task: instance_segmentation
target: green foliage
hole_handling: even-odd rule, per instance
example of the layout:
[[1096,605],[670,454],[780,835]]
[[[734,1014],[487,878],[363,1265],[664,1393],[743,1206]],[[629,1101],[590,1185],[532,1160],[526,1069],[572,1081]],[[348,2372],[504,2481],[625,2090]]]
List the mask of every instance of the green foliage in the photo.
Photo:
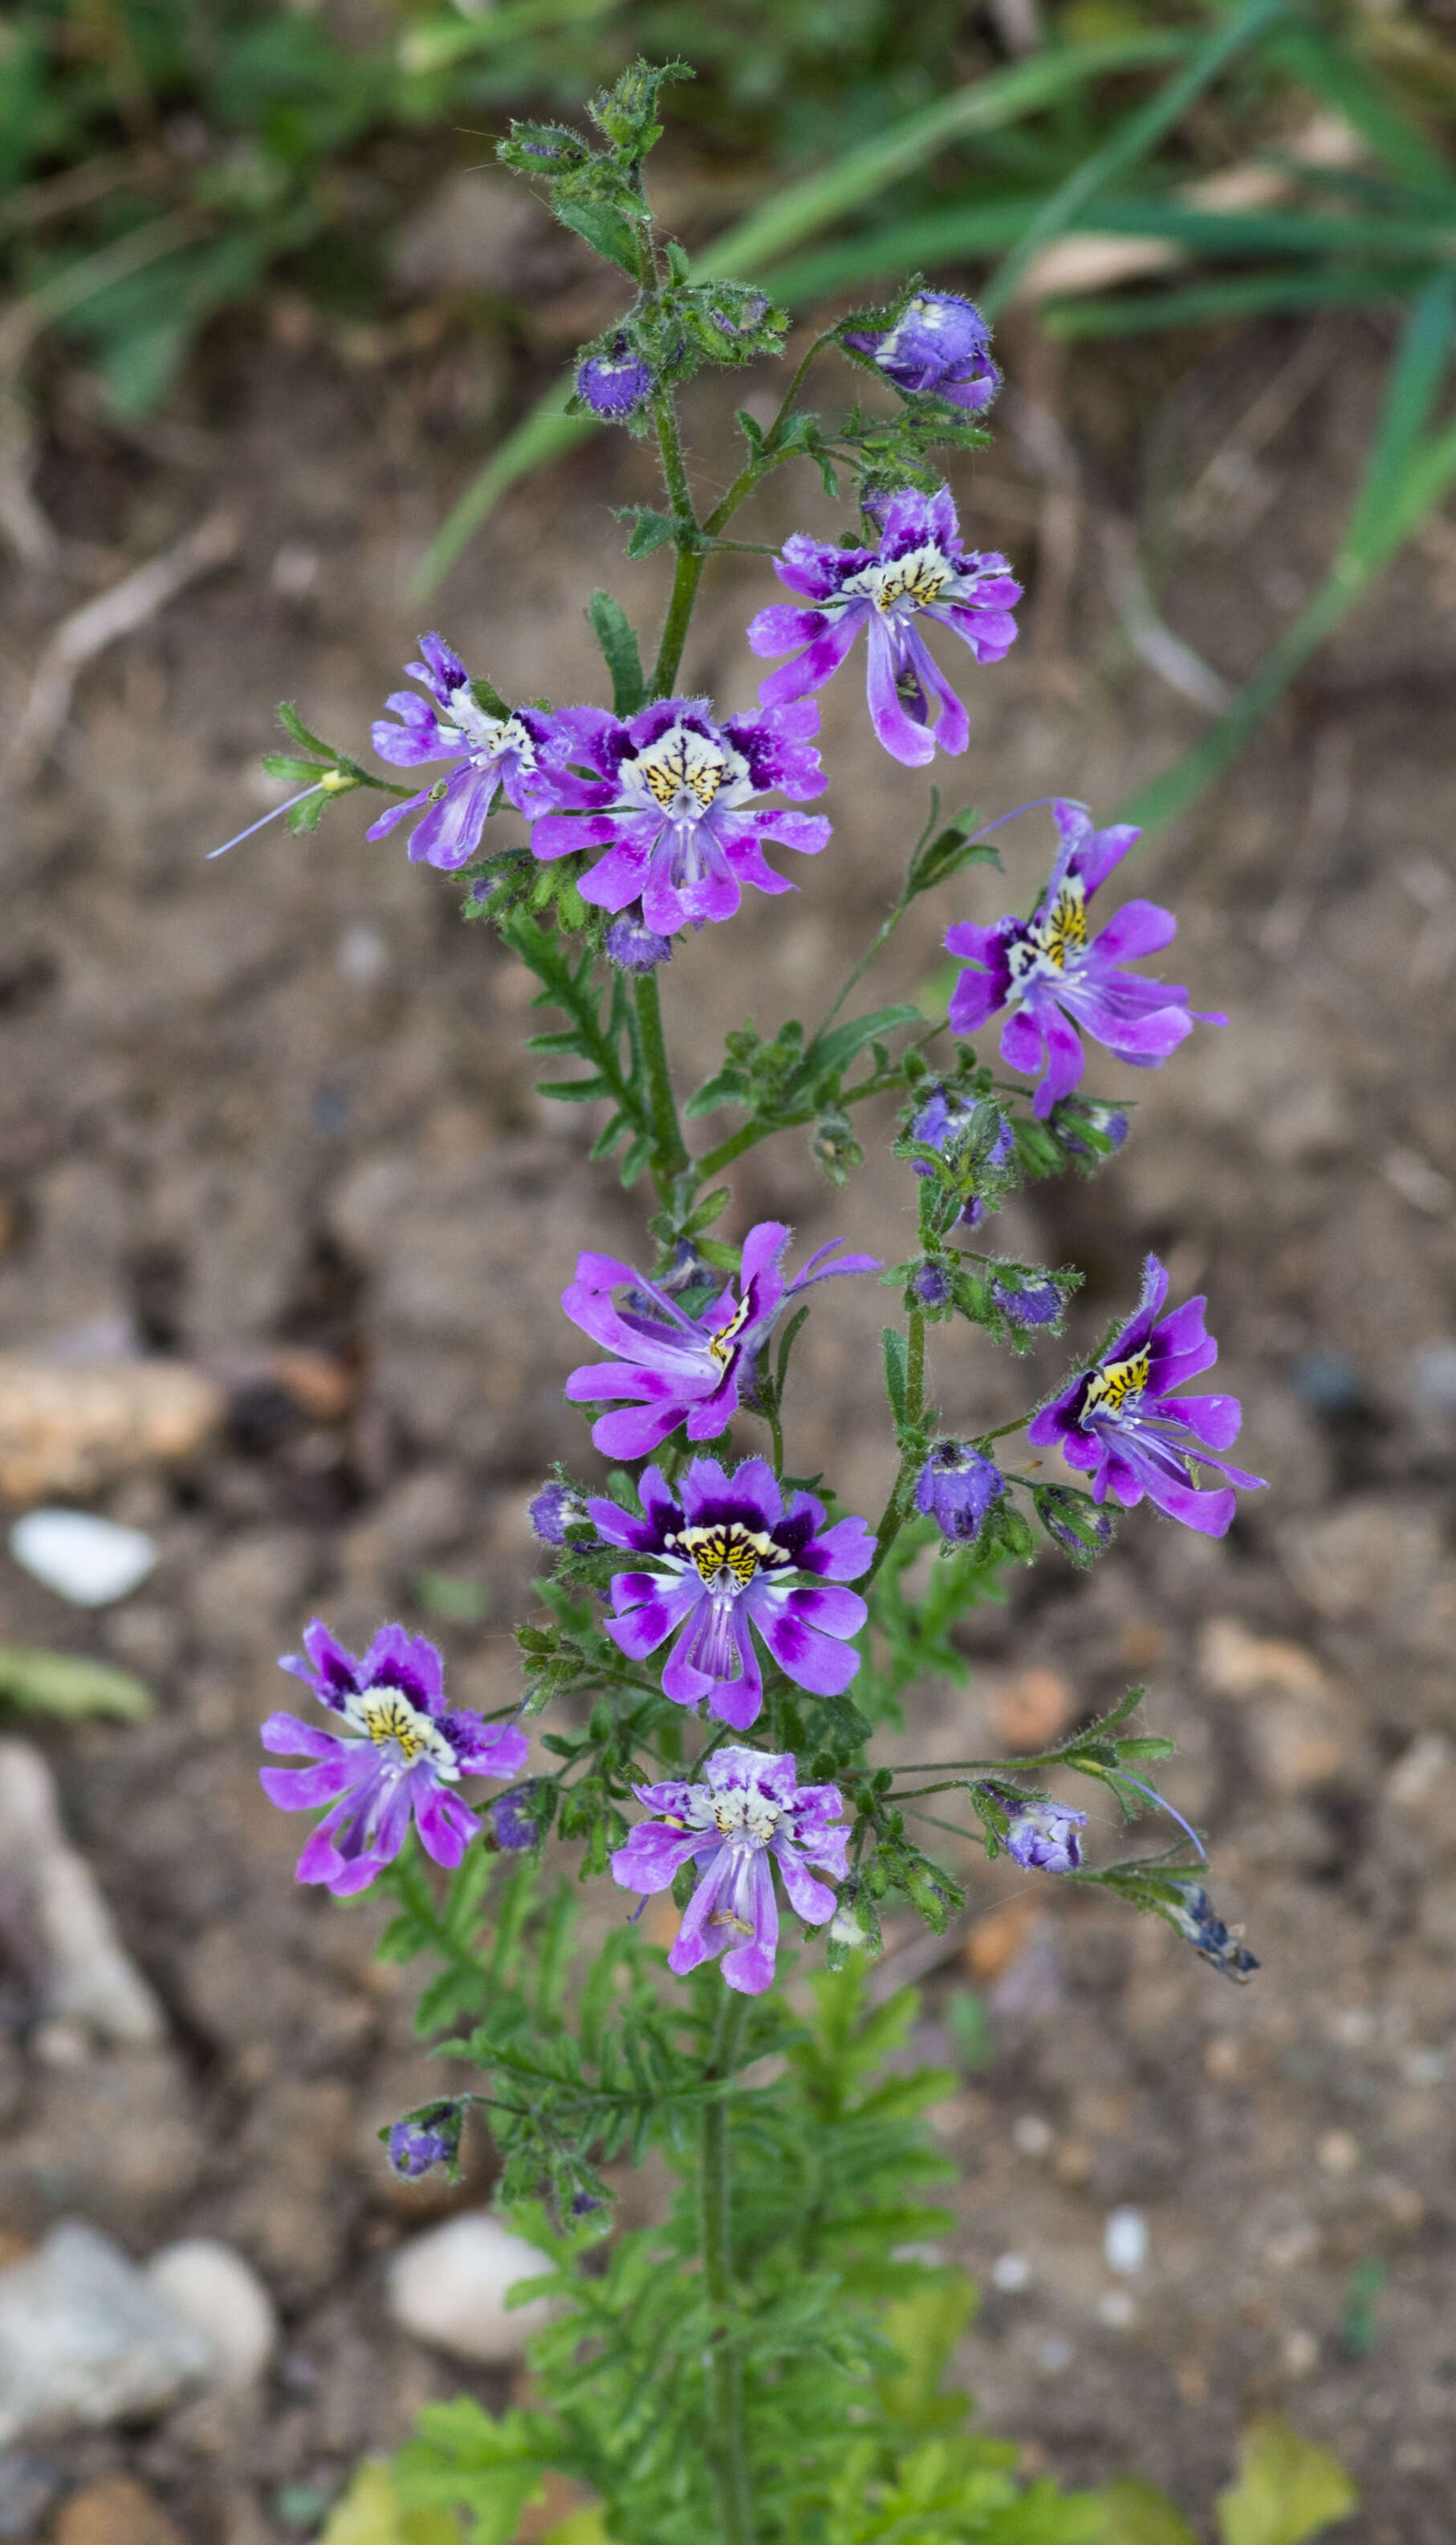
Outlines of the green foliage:
[[1357,2505],[1357,2491],[1332,2453],[1307,2440],[1277,2414],[1258,2417],[1243,2434],[1238,2483],[1219,2497],[1218,2511],[1222,2545],[1304,2545],[1352,2513]]
[[152,1711],[153,1697],[143,1683],[127,1672],[85,1656],[66,1655],[48,1649],[8,1646],[0,1648],[0,1705],[71,1720],[100,1715],[126,1721],[140,1720]]
[[[526,1048],[536,1053],[579,1058],[588,1064],[589,1076],[536,1082],[536,1092],[561,1103],[579,1104],[607,1099],[613,1110],[590,1149],[593,1159],[607,1159],[624,1142],[618,1169],[621,1185],[631,1187],[651,1160],[655,1130],[644,1079],[638,1023],[622,973],[612,968],[605,985],[596,980],[593,946],[574,956],[561,935],[550,931],[527,910],[515,909],[502,922],[502,936],[544,985],[533,1006],[559,1008],[571,1022],[565,1028],[529,1037]],[[561,892],[562,866],[535,869],[551,889]],[[625,677],[629,672],[621,632],[607,616]]]

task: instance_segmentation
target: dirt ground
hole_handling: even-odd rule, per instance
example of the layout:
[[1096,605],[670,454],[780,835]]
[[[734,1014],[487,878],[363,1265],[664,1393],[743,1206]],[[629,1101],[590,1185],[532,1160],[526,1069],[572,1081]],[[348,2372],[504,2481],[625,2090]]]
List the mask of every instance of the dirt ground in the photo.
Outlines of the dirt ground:
[[[226,1446],[175,1479],[132,1478],[101,1505],[158,1535],[163,1560],[141,1593],[90,1621],[0,1559],[0,1633],[110,1654],[145,1674],[162,1699],[148,1724],[43,1734],[74,1829],[173,2024],[171,2047],[53,2068],[0,2036],[0,2230],[24,2243],[59,2214],[93,2218],[139,2255],[185,2231],[231,2239],[263,2271],[287,2323],[276,2374],[252,2403],[189,2405],[150,2430],[56,2448],[74,2482],[127,2465],[202,2545],[259,2545],[311,2526],[359,2454],[399,2439],[423,2399],[491,2383],[406,2342],[383,2319],[380,2260],[441,2200],[390,2184],[373,2133],[435,2081],[410,2037],[408,1978],[370,1964],[379,1916],[294,1887],[297,1833],[259,1793],[256,1725],[280,1699],[274,1661],[315,1606],[351,1641],[393,1614],[444,1642],[465,1701],[504,1703],[531,1566],[523,1502],[551,1456],[591,1457],[559,1388],[576,1341],[551,1304],[581,1244],[628,1244],[641,1213],[585,1155],[589,1125],[531,1094],[526,990],[454,895],[343,805],[311,843],[269,830],[216,865],[202,854],[276,797],[254,773],[280,696],[354,748],[416,634],[406,579],[468,463],[472,352],[456,333],[421,355],[351,367],[282,314],[271,336],[223,341],[190,418],[124,441],[62,404],[39,489],[62,535],[138,561],[228,496],[245,522],[240,553],[82,676],[70,721],[27,801],[7,804],[0,988],[0,1349],[125,1344],[192,1356],[227,1378],[237,1409]],[[1448,2545],[1456,2449],[1456,1581],[1450,1454],[1456,1418],[1456,1145],[1449,1105],[1456,886],[1448,698],[1456,647],[1449,531],[1368,598],[1229,780],[1142,850],[1130,885],[1176,907],[1181,979],[1230,1017],[1137,1088],[1133,1139],[1096,1184],[1043,1190],[1007,1215],[1005,1244],[1087,1267],[1086,1330],[1131,1298],[1149,1245],[1171,1261],[1175,1295],[1206,1287],[1250,1465],[1272,1479],[1219,1545],[1138,1514],[1090,1582],[1047,1560],[970,1626],[973,1688],[915,1699],[915,1741],[998,1737],[1027,1704],[1090,1710],[1146,1678],[1150,1722],[1178,1741],[1167,1790],[1210,1835],[1215,1895],[1263,1964],[1238,1993],[1159,1928],[999,1866],[975,1879],[970,1950],[928,1979],[921,2048],[953,2059],[942,1999],[972,1978],[990,1994],[994,2052],[936,2114],[962,2176],[951,2238],[986,2291],[964,2365],[989,2421],[1069,2482],[1136,2471],[1168,2487],[1205,2534],[1241,2422],[1273,2404],[1341,2453],[1363,2488],[1351,2545]],[[1335,538],[1379,387],[1384,338],[1344,319],[1326,324],[1104,353],[1061,372],[1014,340],[999,448],[956,475],[971,534],[1013,553],[1030,587],[1023,641],[972,684],[973,748],[943,782],[991,812],[1060,788],[1106,812],[1206,727],[1125,633],[1128,534],[1143,535],[1168,624],[1225,682],[1238,683],[1313,587]],[[750,992],[761,1025],[817,1009],[874,920],[923,810],[924,786],[877,753],[851,672],[826,701],[832,850],[793,867],[801,898],[758,905],[675,956],[664,999],[685,1075],[706,1073]],[[607,506],[651,494],[641,452],[603,441],[503,507],[429,616],[513,694],[601,695],[580,604],[603,581],[645,617],[662,563],[625,567]],[[849,1509],[877,1510],[888,1474],[871,1347],[884,1296],[847,1283],[815,1315],[789,1406],[794,1464],[831,1464]],[[912,1196],[877,1119],[866,1169],[836,1195],[791,1135],[735,1174],[732,1230],[770,1210],[892,1258],[911,1242]],[[765,560],[722,564],[688,668],[729,704],[754,695],[742,623],[769,593]],[[1028,1374],[967,1333],[934,1340],[933,1397],[972,1430],[1028,1401]],[[934,980],[939,928],[1004,906],[982,874],[903,934],[880,975],[886,999]],[[0,657],[8,714],[68,591],[13,582]],[[1131,2203],[1149,2222],[1147,2267],[1120,2279],[1102,2258],[1107,2214]],[[820,494],[779,484],[745,536],[826,518]],[[441,1621],[430,1575],[489,1587],[482,1624]],[[282,1346],[336,1364],[339,1402],[297,1395]],[[1297,359],[1304,389],[1261,446],[1254,401]],[[1023,901],[1046,846],[1035,815],[1011,834],[1013,898]],[[691,438],[709,476],[729,461],[712,399],[695,402]]]

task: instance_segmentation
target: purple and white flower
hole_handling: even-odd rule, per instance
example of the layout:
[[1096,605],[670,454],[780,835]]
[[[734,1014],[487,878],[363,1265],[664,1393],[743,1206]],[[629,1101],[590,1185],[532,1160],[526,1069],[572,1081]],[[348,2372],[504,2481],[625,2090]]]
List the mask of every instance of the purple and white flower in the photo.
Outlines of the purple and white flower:
[[595,709],[565,709],[553,720],[577,774],[554,787],[555,809],[534,824],[532,853],[545,861],[599,848],[607,852],[578,883],[584,901],[617,914],[640,902],[644,929],[665,940],[686,926],[727,920],[737,911],[745,882],[772,895],[797,889],[766,862],[763,844],[769,840],[811,856],[824,850],[832,833],[828,819],[787,809],[749,809],[754,798],[773,788],[801,800],[821,794],[826,782],[813,742],[819,713],[811,702],[716,720],[705,698],[657,700],[628,722]]
[[646,974],[672,958],[671,941],[647,927],[639,912],[630,911],[612,921],[604,936],[604,952],[618,968],[635,975]]
[[866,1571],[876,1543],[862,1519],[847,1518],[826,1528],[824,1505],[807,1492],[797,1491],[787,1509],[773,1472],[762,1457],[744,1461],[729,1475],[714,1458],[695,1458],[674,1496],[657,1467],[648,1467],[639,1484],[645,1518],[637,1519],[608,1500],[594,1500],[588,1509],[602,1538],[651,1559],[654,1570],[616,1574],[609,1585],[616,1616],[604,1629],[630,1659],[643,1660],[676,1634],[663,1674],[663,1692],[680,1705],[707,1702],[709,1712],[742,1732],[757,1719],[763,1704],[763,1683],[755,1634],[795,1683],[819,1695],[842,1694],[859,1670],[860,1656],[848,1647],[868,1614],[862,1598],[841,1586]]
[[973,414],[981,414],[990,404],[1001,384],[1001,373],[989,353],[990,329],[979,308],[962,294],[930,290],[915,295],[890,329],[845,332],[843,342],[871,362],[896,387],[909,394],[933,394]]
[[304,1633],[304,1654],[284,1657],[280,1666],[303,1680],[334,1721],[331,1730],[284,1712],[271,1714],[261,1728],[264,1747],[274,1754],[309,1757],[315,1764],[298,1771],[263,1767],[260,1780],[271,1800],[286,1811],[333,1805],[308,1838],[295,1869],[298,1881],[323,1884],[338,1897],[363,1891],[399,1852],[413,1820],[427,1853],[446,1869],[456,1867],[480,1825],[454,1789],[463,1774],[510,1778],[526,1763],[528,1742],[517,1726],[488,1724],[473,1710],[445,1708],[441,1655],[433,1644],[395,1624],[382,1627],[362,1662],[346,1651],[317,1618]]
[[1247,1981],[1259,1966],[1257,1958],[1242,1943],[1243,1928],[1230,1928],[1217,1913],[1204,1886],[1194,1873],[1183,1877],[1164,1876],[1154,1905],[1183,1938],[1216,1969],[1239,1984]]
[[762,1994],[773,1981],[779,1918],[770,1865],[775,1861],[790,1907],[805,1924],[821,1926],[835,1913],[835,1892],[812,1877],[811,1866],[840,1881],[847,1873],[847,1831],[835,1824],[844,1807],[836,1785],[797,1786],[795,1758],[727,1746],[707,1759],[700,1783],[663,1782],[634,1789],[656,1818],[638,1824],[611,1859],[613,1878],[621,1887],[649,1895],[670,1888],[681,1865],[694,1863],[700,1876],[667,1960],[680,1977],[721,1953],[725,1983],[743,1994]]
[[[748,630],[750,645],[761,657],[802,648],[761,683],[760,699],[773,708],[807,697],[824,686],[845,661],[861,627],[867,629],[867,696],[873,726],[883,747],[906,766],[927,766],[937,748],[958,755],[970,739],[966,707],[934,661],[915,623],[922,615],[953,630],[980,663],[1001,660],[1017,634],[1012,611],[1021,594],[1004,555],[962,551],[957,515],[947,487],[930,496],[908,490],[865,505],[880,532],[878,548],[843,549],[794,533],[774,563],[779,580],[802,599],[795,605],[773,605],[757,615]],[[930,699],[939,701],[938,721],[930,727]]]
[[[825,1261],[841,1241],[820,1248],[791,1282],[785,1280],[780,1262],[792,1232],[780,1222],[756,1224],[744,1242],[738,1291],[730,1281],[712,1304],[692,1316],[662,1287],[615,1258],[588,1251],[579,1256],[575,1279],[561,1296],[566,1315],[616,1358],[577,1368],[566,1380],[565,1393],[572,1402],[597,1404],[625,1399],[619,1410],[604,1414],[593,1426],[593,1444],[608,1456],[631,1459],[648,1455],[682,1423],[692,1440],[717,1438],[737,1411],[759,1354],[788,1298],[835,1274],[879,1271],[878,1260],[854,1254],[834,1265]],[[622,1288],[628,1293],[619,1307],[612,1294]]]
[[968,1543],[978,1537],[992,1509],[1006,1491],[1006,1480],[994,1459],[961,1441],[946,1439],[934,1443],[925,1461],[916,1485],[916,1507],[925,1517],[933,1517],[943,1536],[952,1543]]
[[1007,1851],[1021,1868],[1065,1873],[1078,1869],[1082,1859],[1080,1831],[1088,1825],[1088,1814],[1051,1801],[1011,1803],[1003,1795],[1011,1823],[1003,1842]]
[[478,702],[462,661],[440,635],[431,633],[420,638],[424,661],[406,665],[406,672],[429,692],[428,699],[406,692],[392,694],[385,702],[396,721],[381,717],[371,728],[372,748],[387,763],[407,769],[443,760],[450,764],[446,775],[414,796],[390,806],[366,831],[369,841],[384,837],[405,819],[417,818],[409,846],[409,859],[451,871],[467,863],[479,848],[486,821],[501,795],[529,819],[555,800],[549,781],[550,767],[558,759],[551,717],[526,706],[499,717]]
[[542,1487],[527,1505],[526,1517],[533,1535],[542,1543],[557,1547],[565,1546],[567,1527],[587,1519],[586,1505],[578,1494],[557,1479]]
[[1004,1008],[1010,1011],[999,1047],[1006,1063],[1030,1075],[1044,1068],[1032,1109],[1042,1119],[1080,1084],[1085,1060],[1081,1032],[1089,1034],[1130,1067],[1158,1067],[1200,1022],[1223,1026],[1224,1016],[1189,1010],[1187,989],[1139,977],[1125,968],[1126,960],[1158,952],[1173,939],[1177,925],[1170,912],[1145,899],[1126,902],[1095,939],[1089,939],[1087,905],[1141,834],[1123,824],[1096,832],[1085,806],[1060,799],[1052,806],[1062,840],[1045,889],[1029,921],[1009,913],[990,928],[961,923],[947,930],[946,949],[966,965],[949,1002],[948,1025],[956,1034],[970,1034]]
[[388,2131],[387,2150],[390,2165],[397,2176],[406,2180],[417,2180],[440,2165],[451,2164],[457,2155],[464,2117],[463,2108],[456,2102],[445,2102],[396,2122]]
[[[1267,1481],[1234,1467],[1221,1454],[1237,1437],[1243,1418],[1238,1400],[1223,1394],[1183,1395],[1184,1385],[1215,1362],[1219,1347],[1204,1329],[1205,1297],[1198,1296],[1163,1317],[1170,1279],[1159,1259],[1148,1255],[1139,1309],[1092,1368],[1083,1371],[1027,1425],[1027,1440],[1033,1447],[1059,1446],[1071,1467],[1093,1474],[1092,1497],[1098,1505],[1110,1497],[1127,1509],[1147,1498],[1173,1518],[1207,1535],[1224,1536],[1237,1508],[1234,1487],[1260,1488]],[[1193,1478],[1199,1464],[1216,1469],[1229,1481],[1222,1488],[1200,1490]]]
[[654,386],[651,369],[623,335],[617,335],[608,348],[587,356],[578,367],[575,390],[586,406],[603,422],[623,421],[635,413],[651,394]]

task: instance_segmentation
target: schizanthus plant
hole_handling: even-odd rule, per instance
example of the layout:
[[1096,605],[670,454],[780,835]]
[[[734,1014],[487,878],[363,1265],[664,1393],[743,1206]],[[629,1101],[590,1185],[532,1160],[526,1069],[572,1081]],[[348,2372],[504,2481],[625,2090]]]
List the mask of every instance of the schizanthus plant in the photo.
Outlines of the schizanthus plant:
[[[817,696],[864,637],[869,737],[908,771],[967,751],[973,696],[1014,642],[1020,587],[1006,557],[965,549],[946,466],[979,446],[1000,375],[976,305],[912,279],[888,308],[832,326],[806,347],[771,425],[744,411],[745,461],[726,493],[700,509],[684,462],[675,392],[694,370],[774,357],[789,323],[757,285],[694,281],[685,252],[657,236],[642,175],[665,72],[637,63],[592,107],[600,147],[561,124],[518,125],[502,157],[549,184],[559,216],[635,283],[635,297],[576,362],[572,414],[658,435],[668,512],[635,507],[628,555],[674,550],[672,591],[650,673],[628,614],[606,592],[590,601],[611,699],[516,702],[435,631],[372,730],[385,780],[285,713],[293,827],[311,829],[332,797],[366,787],[390,797],[368,835],[463,881],[465,917],[493,925],[563,1022],[531,1045],[578,1069],[539,1092],[590,1110],[592,1154],[655,1195],[640,1260],[587,1246],[560,1304],[598,1355],[560,1376],[605,1471],[583,1480],[561,1465],[528,1503],[543,1606],[517,1635],[526,1678],[489,1718],[447,1702],[438,1648],[392,1624],[356,1660],[317,1619],[284,1665],[312,1689],[323,1719],[269,1716],[264,1785],[283,1810],[322,1809],[296,1873],[345,1897],[378,1885],[397,1905],[383,1949],[444,1958],[427,2016],[485,2081],[422,2106],[383,2134],[397,2175],[457,2168],[469,2102],[486,2104],[514,2200],[544,2193],[561,2254],[610,2218],[605,2159],[657,2142],[690,2180],[696,2278],[685,2335],[639,2331],[606,2426],[638,2410],[644,2359],[669,2358],[702,2454],[651,2453],[575,2438],[554,2458],[598,2485],[623,2545],[710,2532],[750,2545],[755,2415],[805,2355],[839,2363],[830,2426],[849,2428],[878,2352],[846,2337],[843,2255],[861,2253],[851,2197],[832,2258],[813,2262],[810,2214],[837,2176],[827,2158],[795,2215],[792,2286],[744,2304],[754,2231],[730,2232],[732,2166],[792,2172],[794,2141],[772,2135],[804,2039],[778,1989],[782,1911],[818,1987],[881,1946],[887,1914],[946,1930],[974,1847],[1034,1878],[1095,1885],[1162,1920],[1228,1978],[1255,1965],[1203,1887],[1203,1843],[1140,1772],[1170,1745],[1127,1728],[1142,1691],[1036,1756],[902,1767],[876,1760],[877,1729],[916,1718],[924,1677],[961,1672],[952,1629],[1011,1563],[1101,1560],[1118,1514],[1149,1501],[1173,1523],[1221,1537],[1254,1477],[1227,1461],[1242,1416],[1231,1395],[1189,1392],[1217,1356],[1198,1298],[1169,1312],[1167,1272],[1149,1256],[1137,1313],[1063,1379],[1052,1357],[1079,1272],[987,1252],[1002,1203],[1034,1178],[1102,1169],[1130,1136],[1126,1090],[1081,1091],[1090,1042],[1119,1070],[1160,1068],[1213,1014],[1140,970],[1175,934],[1170,912],[1130,898],[1093,932],[1089,911],[1138,840],[1067,795],[1049,799],[1058,847],[1028,915],[956,916],[943,940],[959,970],[945,1008],[853,1006],[862,973],[925,891],[971,892],[1006,822],[930,808],[879,930],[818,1027],[734,1028],[720,1069],[681,1104],[660,994],[674,952],[709,927],[720,976],[742,961],[744,887],[776,898],[795,888],[765,851],[809,857],[805,888],[833,897],[838,860],[820,745]],[[853,506],[838,542],[797,531],[773,554],[789,602],[756,601],[724,700],[683,671],[698,585],[739,506],[777,468],[807,458]],[[883,1339],[887,1448],[874,1519],[845,1510],[834,1476],[795,1472],[793,1440],[836,1441],[837,1407],[821,1400],[800,1428],[794,1354],[806,1317],[826,1296],[866,1307],[876,1275],[902,1303]],[[731,1241],[734,1162],[788,1132],[841,1190],[877,1140],[910,1165],[918,1243],[897,1266],[830,1241],[792,1264],[788,1223],[761,1218]],[[581,1871],[638,1896],[584,1977],[570,1981],[570,1907],[531,1888],[548,1840]],[[1191,1847],[1110,1861],[1061,1784],[1090,1777],[1126,1822],[1166,1810]],[[978,1429],[979,1342],[1041,1353],[1040,1387],[1015,1421]],[[880,402],[832,422],[801,404],[814,364],[840,354]],[[773,2488],[812,2460],[823,2408],[779,2401]],[[610,2307],[646,2308],[660,2254],[589,2317],[607,2380]],[[860,2111],[852,2050],[821,2054],[850,2063],[814,2108],[823,2133]],[[744,705],[749,656],[780,659]],[[874,2458],[854,2498],[889,2499]],[[744,2080],[770,2050],[778,2085]],[[1001,1021],[995,1059],[968,1039]]]

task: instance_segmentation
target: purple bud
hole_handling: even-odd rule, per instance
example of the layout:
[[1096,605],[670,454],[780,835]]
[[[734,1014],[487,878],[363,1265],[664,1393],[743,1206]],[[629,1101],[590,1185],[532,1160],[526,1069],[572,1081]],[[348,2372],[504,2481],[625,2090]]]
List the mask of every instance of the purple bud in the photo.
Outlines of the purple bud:
[[1104,1138],[1115,1151],[1125,1143],[1129,1128],[1128,1116],[1121,1110],[1093,1101],[1064,1100],[1051,1126],[1061,1147],[1071,1155],[1095,1157],[1100,1154],[1079,1135],[1076,1125],[1080,1121]]
[[1088,1815],[1053,1802],[1029,1803],[1009,1806],[1011,1825],[1004,1843],[1012,1859],[1023,1868],[1067,1874],[1081,1865],[1080,1830],[1087,1826]]
[[869,357],[893,384],[910,393],[933,393],[976,415],[990,404],[1001,384],[1001,374],[989,352],[990,331],[980,309],[961,294],[928,290],[910,300],[893,329],[847,334],[845,343]]
[[533,1806],[539,1780],[529,1780],[495,1799],[491,1806],[492,1829],[497,1847],[506,1851],[524,1850],[536,1845],[540,1829]]
[[460,2105],[446,2103],[433,2109],[428,2115],[404,2119],[393,2125],[388,2134],[387,2149],[390,2164],[398,2176],[415,2181],[438,2166],[451,2161],[457,2152],[463,2118]]
[[768,294],[757,290],[738,293],[732,303],[715,305],[710,311],[711,322],[730,341],[752,331],[761,325],[771,305]]
[[916,1486],[916,1506],[922,1514],[934,1519],[944,1537],[951,1542],[968,1542],[979,1535],[992,1508],[1005,1491],[1005,1481],[995,1460],[962,1442],[942,1439],[930,1449]]
[[575,1521],[588,1519],[586,1507],[577,1495],[557,1480],[542,1488],[527,1506],[527,1517],[533,1533],[543,1543],[559,1547],[566,1543],[566,1527]]
[[1078,1566],[1088,1567],[1112,1542],[1113,1522],[1106,1510],[1097,1508],[1087,1495],[1059,1484],[1035,1485],[1032,1490],[1037,1515],[1047,1532]]
[[910,1287],[917,1299],[926,1307],[935,1309],[947,1304],[951,1296],[950,1280],[942,1266],[926,1260],[919,1266],[911,1278]]
[[1055,1282],[1044,1279],[1029,1280],[1016,1285],[993,1275],[990,1284],[991,1298],[1010,1323],[1022,1327],[1037,1327],[1055,1324],[1063,1312],[1063,1294]]
[[649,973],[659,964],[671,959],[671,942],[648,928],[640,916],[625,915],[614,920],[606,932],[604,945],[607,955],[618,968],[637,974]]
[[1256,1958],[1241,1943],[1241,1929],[1232,1929],[1219,1918],[1203,1885],[1193,1876],[1178,1885],[1177,1896],[1160,1902],[1178,1932],[1193,1945],[1200,1955],[1230,1978],[1243,1982],[1259,1966]]
[[624,335],[616,336],[609,353],[589,355],[580,365],[576,376],[576,391],[592,412],[605,421],[621,420],[631,415],[651,393],[655,382],[647,364],[632,349]]
[[600,2210],[603,2204],[597,2199],[583,2190],[579,2190],[572,2198],[571,2207],[571,2214],[576,2217],[586,2216]]

